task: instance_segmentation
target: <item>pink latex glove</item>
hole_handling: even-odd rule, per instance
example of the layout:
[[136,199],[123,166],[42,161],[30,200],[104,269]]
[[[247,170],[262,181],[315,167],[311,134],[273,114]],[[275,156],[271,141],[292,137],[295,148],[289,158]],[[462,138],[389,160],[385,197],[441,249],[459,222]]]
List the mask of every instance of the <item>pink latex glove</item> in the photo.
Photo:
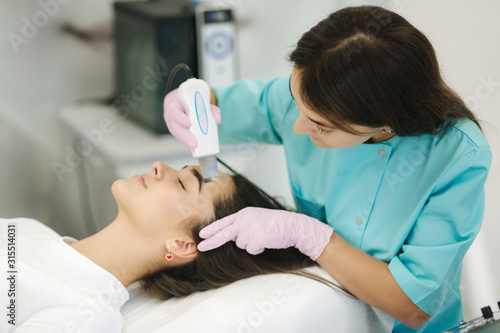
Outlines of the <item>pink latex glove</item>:
[[[168,128],[169,132],[186,145],[193,149],[197,147],[197,142],[193,134],[189,130],[191,122],[184,109],[178,97],[178,89],[175,89],[167,94],[164,100],[164,118]],[[214,105],[210,105],[211,110],[218,125],[221,123],[221,113],[219,108]]]
[[267,248],[272,249],[281,249],[294,247],[314,261],[321,254],[328,243],[334,229],[328,225],[306,215],[280,210],[251,207],[247,207],[236,213],[214,222],[201,230],[199,234],[204,240],[198,244],[198,251],[207,251],[218,247],[229,241],[235,241],[237,246],[251,254],[259,254]]

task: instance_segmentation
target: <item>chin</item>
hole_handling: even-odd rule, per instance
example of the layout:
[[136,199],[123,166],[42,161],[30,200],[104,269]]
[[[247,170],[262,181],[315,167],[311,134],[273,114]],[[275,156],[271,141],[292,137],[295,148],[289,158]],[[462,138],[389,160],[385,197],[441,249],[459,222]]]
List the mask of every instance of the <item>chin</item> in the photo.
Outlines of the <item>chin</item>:
[[121,179],[114,181],[111,187],[111,191],[116,201],[118,197],[120,197],[123,192],[124,191],[125,191],[124,187],[127,185],[127,181],[122,179]]
[[116,180],[112,183],[112,184],[111,188],[112,192],[117,188],[121,187],[125,181],[126,180],[120,179]]
[[111,186],[111,192],[118,209],[118,213],[120,214],[120,212],[124,213],[127,215],[129,215],[131,207],[135,207],[133,197],[131,191],[130,185],[127,180],[120,179],[113,182]]

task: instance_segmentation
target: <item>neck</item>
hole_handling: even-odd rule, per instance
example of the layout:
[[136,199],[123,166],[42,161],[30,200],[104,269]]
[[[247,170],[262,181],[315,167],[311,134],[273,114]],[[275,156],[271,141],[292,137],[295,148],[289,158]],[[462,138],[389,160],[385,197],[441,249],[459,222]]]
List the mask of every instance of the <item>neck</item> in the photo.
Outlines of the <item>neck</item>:
[[80,241],[70,244],[73,248],[104,269],[112,274],[126,287],[135,281],[160,268],[160,260],[156,259],[162,256],[161,248],[156,249],[152,248],[151,242],[142,240],[133,232],[133,228],[125,223],[119,223],[118,219],[101,231]]

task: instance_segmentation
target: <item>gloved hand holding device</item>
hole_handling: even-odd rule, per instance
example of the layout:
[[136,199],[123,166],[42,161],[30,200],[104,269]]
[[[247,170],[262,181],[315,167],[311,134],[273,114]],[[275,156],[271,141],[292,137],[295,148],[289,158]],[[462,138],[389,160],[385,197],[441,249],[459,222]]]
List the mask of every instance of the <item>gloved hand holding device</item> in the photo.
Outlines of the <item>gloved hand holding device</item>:
[[[167,94],[164,100],[164,118],[168,128],[169,132],[182,142],[192,149],[197,148],[197,142],[195,136],[190,132],[191,122],[185,111],[184,107],[182,105],[178,95],[178,89],[175,89]],[[212,112],[217,123],[220,124],[221,120],[221,116],[220,109],[214,105],[210,105],[211,112]]]
[[199,234],[204,240],[198,244],[198,250],[207,251],[218,247],[229,241],[235,241],[237,246],[254,255],[262,252],[266,249],[282,249],[290,247],[294,247],[304,254],[315,260],[319,257],[328,243],[334,229],[328,225],[309,216],[288,211],[251,207],[247,207],[236,213],[219,220],[202,229]]

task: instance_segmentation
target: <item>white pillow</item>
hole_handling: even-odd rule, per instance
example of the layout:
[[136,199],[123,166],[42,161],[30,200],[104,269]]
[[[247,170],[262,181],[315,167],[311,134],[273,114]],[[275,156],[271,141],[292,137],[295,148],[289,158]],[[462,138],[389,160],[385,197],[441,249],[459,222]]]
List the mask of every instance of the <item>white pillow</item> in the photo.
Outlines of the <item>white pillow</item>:
[[[124,333],[149,332],[212,332],[216,333],[231,332],[238,333],[261,332],[302,332],[343,332],[374,332],[378,333],[391,332],[395,320],[388,315],[349,295],[340,290],[336,290],[311,279],[291,274],[268,274],[245,279],[219,289],[196,293],[184,298],[161,301],[148,296],[140,287],[138,283],[129,286],[130,300],[121,308],[124,319]],[[313,267],[306,270],[334,281],[320,267]]]

